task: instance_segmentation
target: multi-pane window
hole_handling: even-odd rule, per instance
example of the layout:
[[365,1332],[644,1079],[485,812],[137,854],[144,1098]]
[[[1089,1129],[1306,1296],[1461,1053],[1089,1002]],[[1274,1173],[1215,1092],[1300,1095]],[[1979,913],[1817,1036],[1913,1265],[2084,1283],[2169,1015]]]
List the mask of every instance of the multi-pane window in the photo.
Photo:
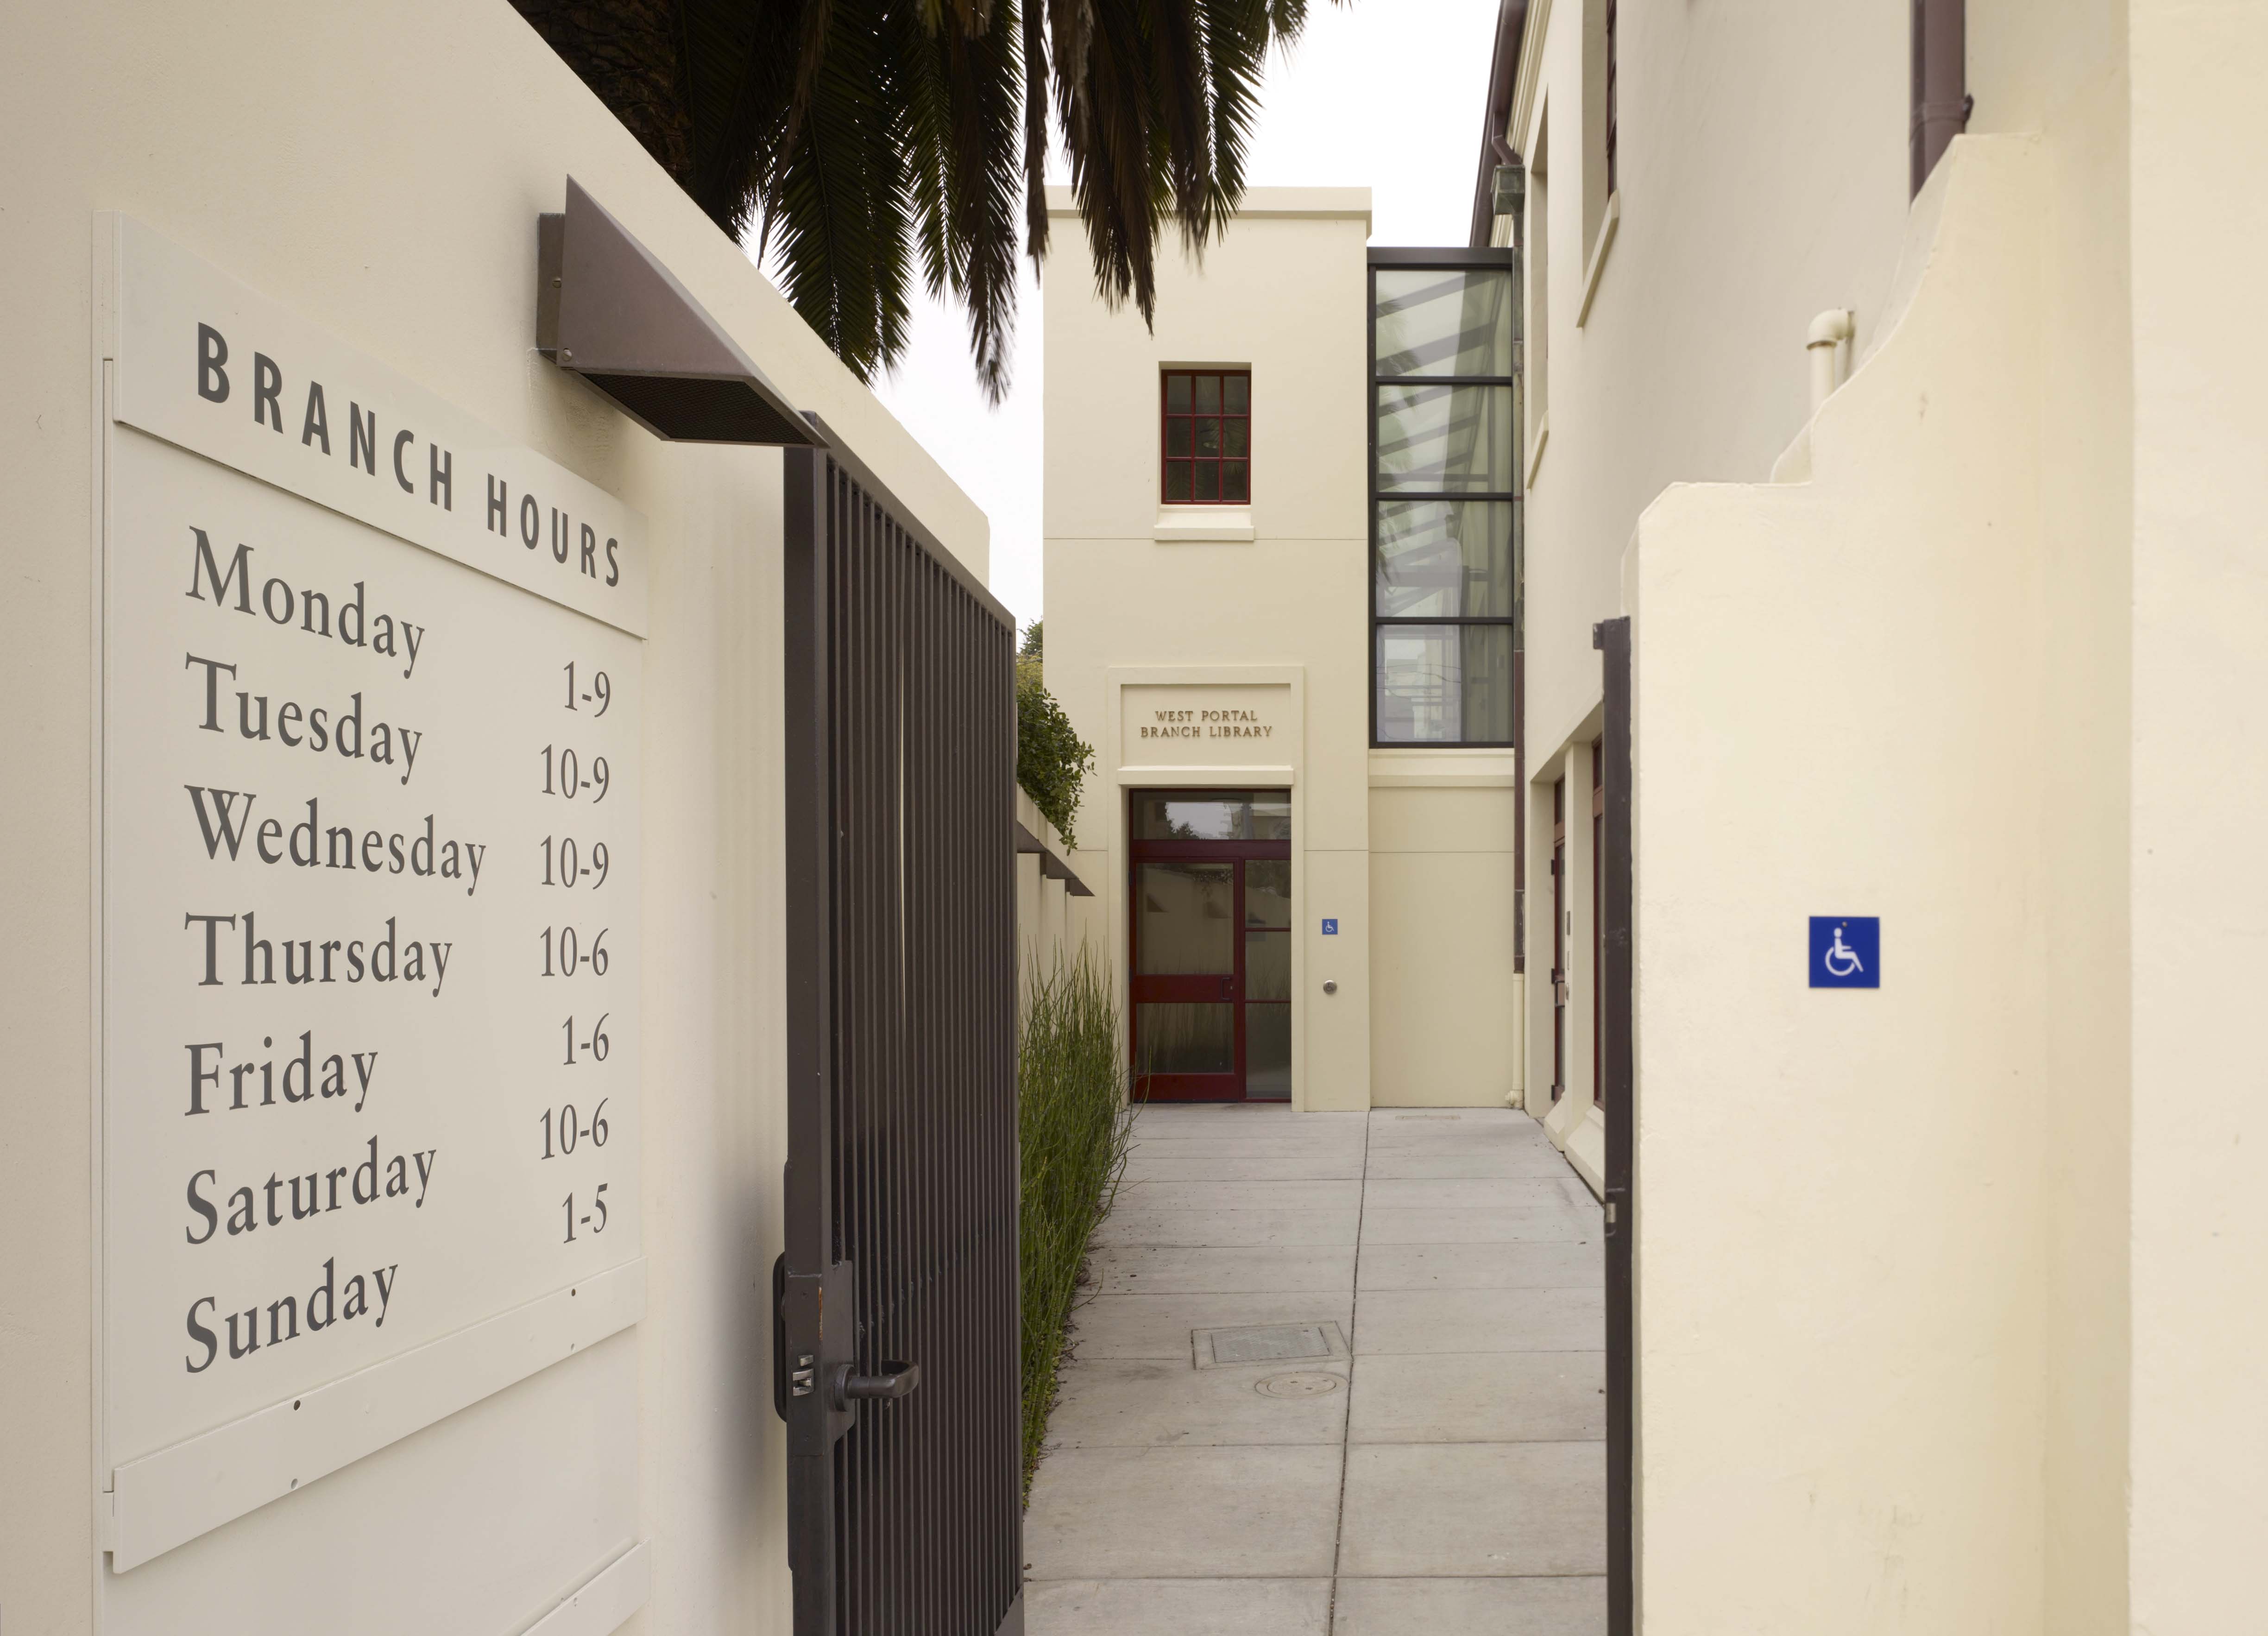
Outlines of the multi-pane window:
[[1168,370],[1162,372],[1161,496],[1166,504],[1249,504],[1251,497],[1250,449],[1250,372],[1214,370]]
[[1516,729],[1515,674],[1521,642],[1521,509],[1518,494],[1517,280],[1511,250],[1374,251],[1372,261],[1373,441],[1370,490],[1373,568],[1373,742],[1511,746]]

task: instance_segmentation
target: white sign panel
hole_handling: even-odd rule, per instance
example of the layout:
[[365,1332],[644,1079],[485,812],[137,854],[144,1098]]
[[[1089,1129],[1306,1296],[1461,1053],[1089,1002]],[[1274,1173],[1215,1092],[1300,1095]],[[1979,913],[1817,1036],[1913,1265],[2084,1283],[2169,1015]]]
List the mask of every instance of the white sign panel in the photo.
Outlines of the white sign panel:
[[1179,684],[1128,685],[1121,689],[1121,749],[1124,766],[1283,765],[1295,759],[1294,709],[1292,688],[1283,684]]
[[[141,228],[121,224],[116,420],[107,446],[103,710],[104,1435],[133,1563],[360,1453],[356,1424],[398,1435],[497,1386],[495,1348],[449,1341],[523,1308],[523,1372],[593,1338],[580,1314],[619,1328],[637,1309],[574,1296],[638,1256],[639,701],[645,594],[644,520],[533,452],[507,448],[462,415]],[[163,1523],[129,1518],[136,1472],[186,1441],[257,1426],[207,1460],[227,1500],[173,1497]],[[315,1425],[317,1402],[355,1404],[354,1423]]]

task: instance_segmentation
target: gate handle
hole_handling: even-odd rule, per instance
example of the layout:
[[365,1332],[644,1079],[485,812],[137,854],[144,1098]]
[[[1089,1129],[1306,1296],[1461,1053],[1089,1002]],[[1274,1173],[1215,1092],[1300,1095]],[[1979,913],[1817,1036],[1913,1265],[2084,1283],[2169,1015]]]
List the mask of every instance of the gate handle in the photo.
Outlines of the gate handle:
[[898,1400],[909,1396],[921,1383],[921,1368],[918,1364],[887,1363],[883,1374],[869,1375],[854,1373],[852,1364],[837,1364],[832,1374],[832,1395],[836,1410],[847,1410],[854,1400]]

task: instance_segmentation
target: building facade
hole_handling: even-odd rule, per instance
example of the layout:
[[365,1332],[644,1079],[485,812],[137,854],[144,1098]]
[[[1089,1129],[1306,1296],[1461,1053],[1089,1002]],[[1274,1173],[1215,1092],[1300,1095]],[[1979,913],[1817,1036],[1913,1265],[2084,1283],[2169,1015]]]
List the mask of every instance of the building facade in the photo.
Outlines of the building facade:
[[[1501,251],[1373,252],[1366,190],[1256,188],[1201,262],[1161,259],[1155,329],[1093,298],[1067,194],[1050,195],[1060,247],[1046,315],[1046,682],[1099,757],[1084,797],[1075,868],[1096,894],[1076,906],[1125,981],[1137,1069],[1158,1099],[1287,1101],[1298,1109],[1502,1104],[1521,1094],[1514,884],[1517,487],[1513,459],[1513,269]],[[1371,424],[1373,372],[1387,409]]]
[[[2208,203],[2257,188],[2268,129],[2238,85],[2268,62],[2268,22],[2257,6],[2119,1],[1687,7],[1627,0],[1515,0],[1505,11],[1476,199],[1474,241],[1517,245],[1526,276],[1527,877],[1563,859],[1578,943],[1594,871],[1583,845],[1605,703],[1595,626],[1627,617],[1632,660],[1636,1596],[1646,1630],[2096,1632],[2239,1629],[2253,1618],[2235,1562],[2268,1518],[2268,1412],[2250,1376],[2268,1274],[2257,1075],[2232,988],[2257,981],[2268,874],[2235,836],[2264,770],[2259,737],[2259,343],[2215,321],[2260,248],[2258,216]],[[1594,1080],[1580,1062],[1547,1125],[1573,1146]],[[1529,985],[1528,1076],[1535,1085],[1556,997]],[[1569,921],[1531,890],[1528,948]],[[2172,770],[2197,755],[2215,768],[2208,787]],[[1583,961],[1557,1006],[1585,1009]],[[1871,986],[1850,981],[1863,924]]]

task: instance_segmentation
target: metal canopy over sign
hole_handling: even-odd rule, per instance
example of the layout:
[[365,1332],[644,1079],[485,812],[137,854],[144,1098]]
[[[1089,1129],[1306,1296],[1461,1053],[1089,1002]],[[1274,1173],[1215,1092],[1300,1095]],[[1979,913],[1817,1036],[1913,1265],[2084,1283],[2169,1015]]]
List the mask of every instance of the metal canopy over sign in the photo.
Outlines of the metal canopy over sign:
[[560,366],[579,375],[648,430],[668,440],[818,447],[823,441],[749,357],[659,260],[570,177],[564,212],[539,217],[538,349]]

